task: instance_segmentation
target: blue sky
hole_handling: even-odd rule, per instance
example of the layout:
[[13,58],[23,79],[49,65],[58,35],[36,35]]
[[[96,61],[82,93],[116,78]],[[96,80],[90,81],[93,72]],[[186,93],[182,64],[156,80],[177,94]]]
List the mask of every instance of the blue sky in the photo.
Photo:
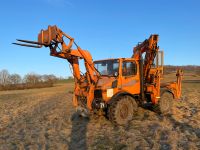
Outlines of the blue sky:
[[11,73],[18,73],[23,75],[29,72],[33,72],[41,74],[55,74],[58,76],[67,76],[71,75],[68,62],[65,60],[49,56],[49,52],[48,48],[36,49],[16,46],[11,44],[17,38],[32,40],[37,40],[37,35],[41,29],[46,29],[48,25],[56,25],[69,35],[75,38],[75,40],[82,49],[86,49],[90,51],[94,59],[99,59],[121,57],[131,57],[133,48],[137,43],[142,41],[150,35],[155,33],[160,35],[159,45],[161,50],[163,49],[165,53],[165,64],[178,65],[200,65],[200,1],[196,0],[140,0],[136,1],[132,0],[31,0],[2,0],[0,6],[0,16],[1,20],[0,31],[0,69],[7,69]]

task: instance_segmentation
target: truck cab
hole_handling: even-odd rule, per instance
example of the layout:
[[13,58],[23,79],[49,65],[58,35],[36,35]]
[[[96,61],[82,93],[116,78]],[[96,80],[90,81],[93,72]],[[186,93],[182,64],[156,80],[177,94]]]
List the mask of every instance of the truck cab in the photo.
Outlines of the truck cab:
[[102,98],[102,100],[106,102],[106,103],[110,101],[112,97],[121,93],[125,93],[133,95],[136,95],[140,93],[140,85],[139,66],[139,62],[133,58],[118,58],[116,59],[112,59],[100,60],[94,61],[95,67],[99,72],[101,75],[97,83],[95,93],[95,98]]

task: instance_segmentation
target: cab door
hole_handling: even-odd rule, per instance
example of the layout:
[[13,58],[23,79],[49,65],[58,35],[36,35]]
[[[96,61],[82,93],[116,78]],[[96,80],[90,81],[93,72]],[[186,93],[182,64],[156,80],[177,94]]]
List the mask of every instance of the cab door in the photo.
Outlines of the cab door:
[[121,75],[122,73],[121,82],[121,87],[123,91],[133,94],[139,94],[140,92],[140,86],[139,69],[139,65],[138,61],[136,61],[132,59],[124,59],[121,64],[122,66],[121,65],[122,70]]

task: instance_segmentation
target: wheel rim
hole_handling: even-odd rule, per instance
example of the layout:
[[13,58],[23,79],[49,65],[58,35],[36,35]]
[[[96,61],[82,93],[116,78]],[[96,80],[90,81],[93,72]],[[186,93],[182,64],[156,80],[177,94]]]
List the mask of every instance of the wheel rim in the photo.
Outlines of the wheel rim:
[[127,123],[133,119],[133,117],[137,110],[138,106],[136,102],[135,103],[135,99],[129,96],[122,96],[120,97],[119,97],[112,103],[111,104],[108,108],[109,108],[108,111],[108,116],[111,121],[115,124],[118,125],[122,125],[122,126],[127,124]]
[[117,104],[116,111],[116,118],[115,118],[117,123],[122,125],[127,123],[128,121],[132,120],[133,114],[133,108],[132,101],[128,98],[130,97],[123,97],[122,100],[121,98]]

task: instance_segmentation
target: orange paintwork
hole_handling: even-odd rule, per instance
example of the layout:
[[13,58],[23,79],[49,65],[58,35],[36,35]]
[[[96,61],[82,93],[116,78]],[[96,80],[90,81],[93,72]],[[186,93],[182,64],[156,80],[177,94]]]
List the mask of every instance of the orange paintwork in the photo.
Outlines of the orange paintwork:
[[[141,79],[143,79],[144,81],[144,94],[149,94],[151,99],[152,103],[156,104],[160,97],[160,88],[165,88],[169,90],[174,96],[174,98],[180,98],[181,94],[181,87],[182,71],[178,70],[177,75],[177,82],[165,84],[160,85],[160,81],[163,74],[163,61],[159,66],[157,57],[159,52],[159,47],[157,46],[158,40],[158,35],[152,35],[147,39],[143,42],[134,47],[133,52],[132,58],[118,58],[119,66],[118,75],[110,77],[108,76],[102,76],[94,66],[91,54],[86,50],[82,50],[74,41],[74,39],[55,26],[49,26],[47,30],[41,30],[38,36],[38,42],[19,40],[17,41],[28,43],[33,45],[14,43],[18,45],[40,48],[43,46],[50,48],[50,55],[68,60],[68,62],[72,65],[75,84],[73,100],[73,104],[77,107],[79,105],[78,98],[86,98],[86,102],[88,110],[92,110],[92,102],[95,97],[95,90],[102,90],[102,98],[105,103],[109,102],[112,97],[116,94],[120,92],[124,92],[128,93],[132,95],[141,95]],[[123,62],[132,62],[136,65],[137,71],[134,75],[123,76],[123,68]],[[79,65],[79,59],[84,59],[86,71],[85,75],[81,75]],[[144,80],[139,73],[141,72],[139,65],[143,53],[147,53],[146,54],[144,59],[143,72]],[[64,37],[69,39],[69,44],[67,45],[64,40]],[[157,60],[157,64],[152,67],[152,65],[155,59]],[[73,44],[77,45],[77,49],[72,49]],[[60,50],[58,50],[58,45],[61,44]],[[116,84],[113,88],[113,82],[116,82]]]

